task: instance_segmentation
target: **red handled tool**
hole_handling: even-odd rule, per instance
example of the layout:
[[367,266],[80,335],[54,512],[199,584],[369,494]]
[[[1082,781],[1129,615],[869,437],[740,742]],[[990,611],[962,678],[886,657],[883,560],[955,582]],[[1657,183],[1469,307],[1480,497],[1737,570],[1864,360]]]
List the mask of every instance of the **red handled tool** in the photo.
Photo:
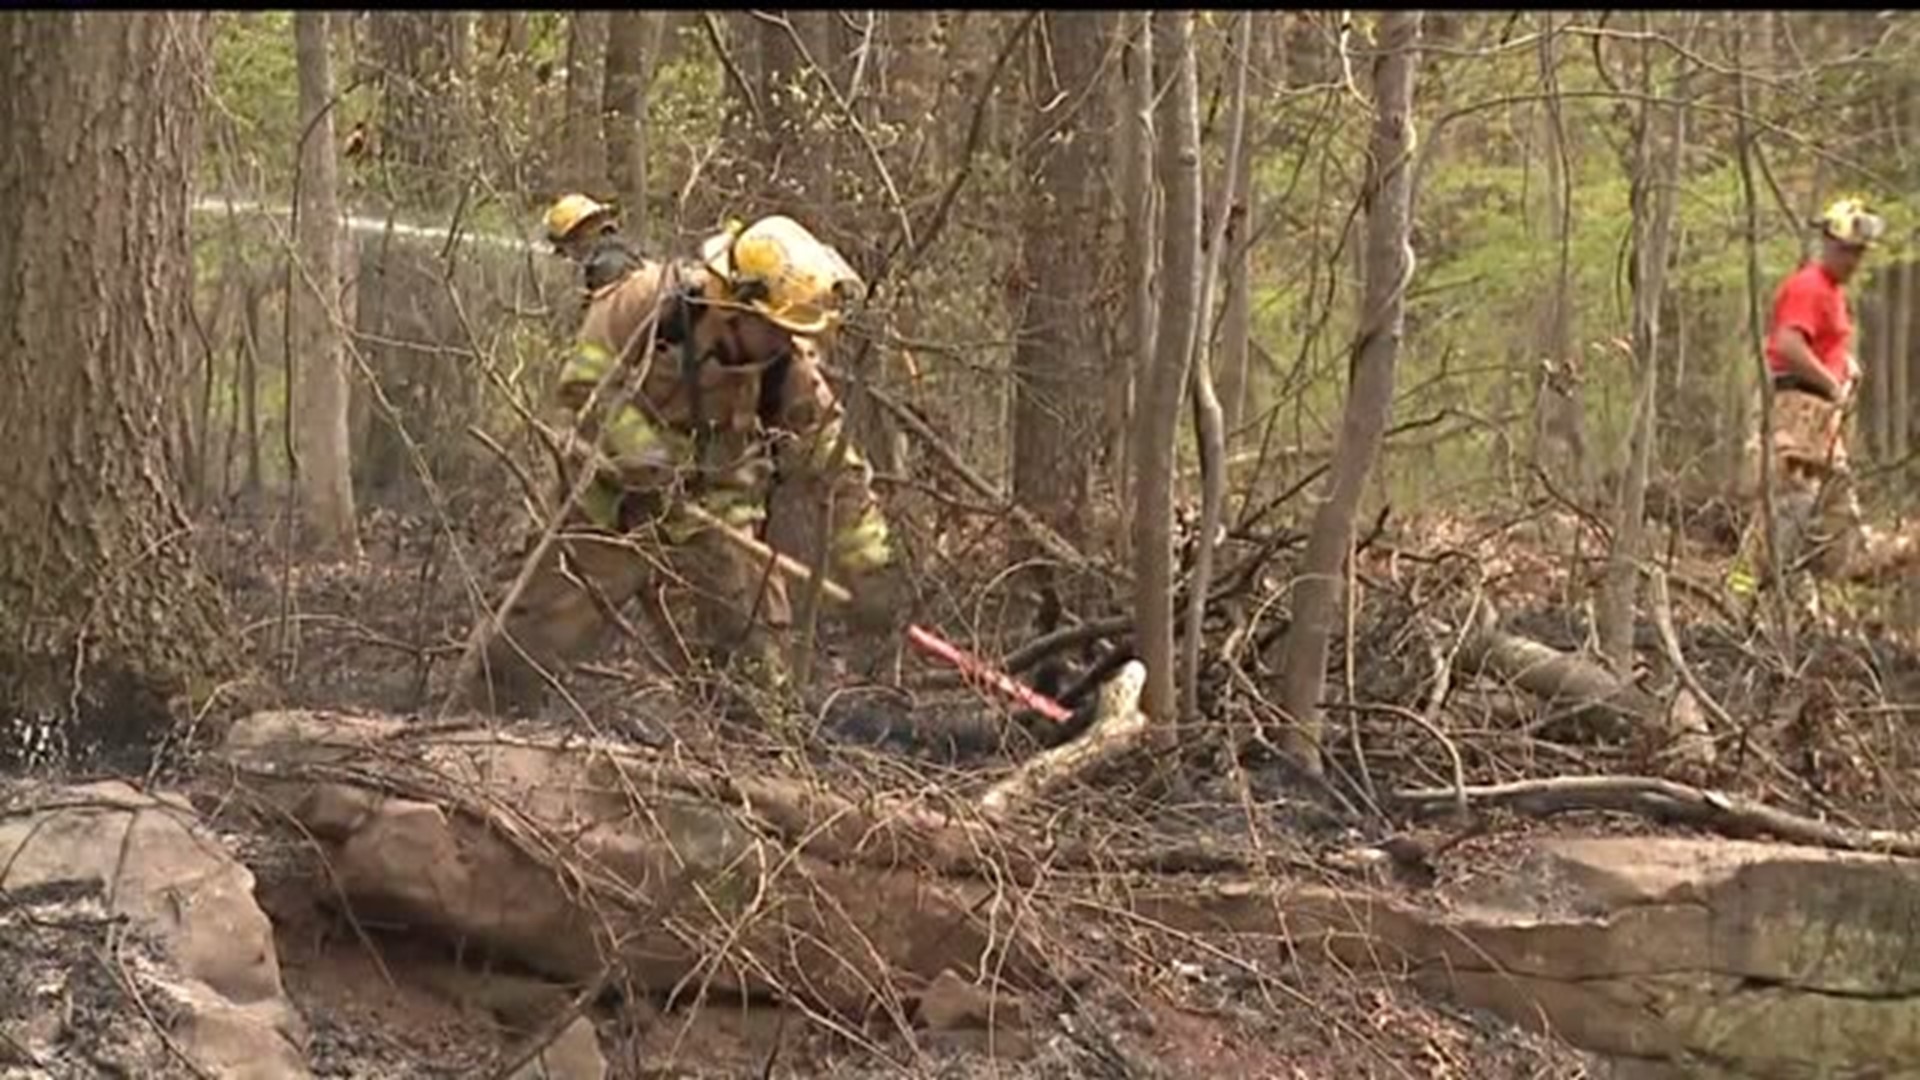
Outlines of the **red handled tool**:
[[1073,712],[1057,701],[1019,682],[963,649],[917,624],[907,627],[908,641],[922,653],[955,667],[970,681],[996,691],[1045,716],[1056,723],[1065,723],[1072,718]]
[[[908,641],[917,651],[955,668],[969,681],[1009,698],[1057,723],[1066,723],[1073,717],[1072,711],[1057,701],[1021,683],[974,655],[920,625],[910,625],[907,630]],[[811,570],[739,529],[725,523],[697,506],[684,507],[686,513],[703,524],[718,530],[721,536],[754,558],[771,561],[776,569],[794,581],[805,582],[812,578]],[[850,603],[853,597],[844,587],[829,579],[821,582],[823,595],[838,603]]]

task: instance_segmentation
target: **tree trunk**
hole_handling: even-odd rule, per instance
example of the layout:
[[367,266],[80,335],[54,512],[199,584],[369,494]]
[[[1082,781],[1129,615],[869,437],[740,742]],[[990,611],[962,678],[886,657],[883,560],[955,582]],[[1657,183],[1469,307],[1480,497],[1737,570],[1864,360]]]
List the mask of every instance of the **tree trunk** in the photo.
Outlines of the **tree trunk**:
[[1539,362],[1535,382],[1535,428],[1532,458],[1535,466],[1551,470],[1554,448],[1564,448],[1567,468],[1564,478],[1578,498],[1589,496],[1592,483],[1587,449],[1578,352],[1575,341],[1571,246],[1573,237],[1574,164],[1558,87],[1558,51],[1553,12],[1541,15],[1547,27],[1539,41],[1538,54],[1541,79],[1549,96],[1542,109],[1547,146],[1546,167],[1550,197],[1546,201],[1549,235],[1555,247],[1556,270],[1552,290],[1544,295],[1539,312]]
[[658,46],[663,13],[624,8],[611,13],[605,68],[605,140],[610,159],[609,165],[623,210],[623,230],[637,243],[645,245],[650,214],[647,204],[648,182],[647,87]]
[[565,130],[562,147],[561,186],[566,189],[604,196],[608,188],[608,154],[603,122],[604,65],[608,54],[609,13],[604,11],[576,10],[570,14],[567,59]]
[[[1091,392],[1100,380],[1091,319],[1097,263],[1087,255],[1099,247],[1101,191],[1097,183],[1098,80],[1105,17],[1088,9],[1045,15],[1030,45],[1037,53],[1050,49],[1058,84],[1033,87],[1029,143],[1037,159],[1023,171],[1038,180],[1027,189],[1024,235],[1024,281],[1028,283],[1022,330],[1012,360],[1013,385],[1012,478],[1014,499],[1078,547],[1085,540],[1089,483],[1097,439],[1099,402]],[[1013,559],[1018,562],[1035,553],[1030,543],[1018,542]],[[1039,108],[1057,93],[1067,95],[1051,112]]]
[[209,78],[209,18],[198,12],[21,12],[0,14],[0,231],[0,324],[8,337],[0,368],[11,390],[0,397],[0,426],[10,442],[0,472],[10,511],[0,520],[0,717],[58,718],[70,755],[142,750],[165,732],[170,706],[205,702],[232,659],[216,587],[198,570],[178,489],[165,449],[180,403],[169,390],[188,358],[189,204],[201,138],[202,90]]
[[1415,266],[1411,246],[1412,178],[1409,159],[1413,146],[1412,108],[1421,12],[1394,9],[1380,14],[1380,37],[1373,79],[1375,116],[1365,201],[1366,263],[1363,321],[1352,348],[1351,385],[1335,449],[1330,489],[1315,518],[1293,598],[1291,627],[1285,637],[1280,704],[1294,725],[1280,735],[1282,748],[1303,768],[1317,775],[1323,769],[1321,699],[1342,567],[1348,555],[1361,496],[1379,452],[1391,411],[1397,356],[1405,324],[1406,290]]
[[1901,460],[1908,454],[1912,439],[1910,405],[1910,376],[1912,365],[1911,349],[1913,337],[1912,298],[1914,290],[1914,270],[1912,261],[1904,261],[1891,268],[1888,276],[1890,285],[1885,324],[1890,330],[1890,362],[1887,373],[1888,383],[1884,388],[1889,401],[1890,424],[1889,441],[1884,460],[1890,462]]
[[246,441],[246,467],[243,491],[250,496],[258,496],[264,487],[262,442],[260,428],[259,404],[260,367],[262,358],[261,311],[265,298],[262,286],[250,284],[246,310],[244,362],[241,380],[245,389],[236,388],[236,394],[244,394],[241,404]]
[[1861,387],[1864,407],[1869,419],[1870,446],[1881,461],[1891,460],[1892,427],[1890,377],[1893,361],[1891,338],[1894,290],[1891,275],[1882,274],[1879,279],[1863,315],[1867,352],[1863,359],[1867,377]]
[[[1601,652],[1622,676],[1632,670],[1634,617],[1645,528],[1645,494],[1656,440],[1661,332],[1661,311],[1675,203],[1674,188],[1679,180],[1685,141],[1685,105],[1674,107],[1671,138],[1665,155],[1657,155],[1654,106],[1642,104],[1635,162],[1632,346],[1635,361],[1640,365],[1630,456],[1615,506],[1613,547],[1609,555],[1605,582],[1595,609]],[[1642,93],[1652,95],[1652,45],[1642,44]],[[1684,102],[1688,80],[1683,74],[1679,95]],[[1651,31],[1651,16],[1643,16],[1642,31]]]
[[1165,200],[1165,217],[1160,249],[1161,314],[1152,368],[1143,375],[1135,453],[1136,495],[1134,510],[1135,642],[1148,671],[1145,712],[1159,725],[1159,739],[1170,740],[1177,699],[1174,664],[1173,493],[1179,412],[1198,312],[1201,207],[1197,88],[1191,11],[1158,13],[1151,21],[1156,70],[1168,73],[1170,86],[1157,103],[1157,168]]
[[[1256,192],[1253,186],[1253,150],[1249,144],[1239,156],[1233,175],[1234,202],[1228,213],[1224,268],[1226,289],[1222,321],[1221,360],[1218,389],[1224,430],[1229,448],[1245,417],[1251,342],[1251,250],[1256,224]],[[1257,25],[1250,39],[1248,65],[1270,79],[1284,70],[1284,56],[1278,58],[1279,63],[1268,64],[1264,55],[1269,35]],[[1260,15],[1253,16],[1260,22],[1267,21]]]
[[827,62],[827,19],[840,17],[834,12],[785,9],[765,12],[766,20],[757,19],[760,66],[759,96],[763,112],[762,151],[759,165],[773,185],[769,210],[791,214],[806,220],[820,216],[831,200],[833,184],[832,141],[816,123],[817,119],[839,113],[822,81],[828,73],[810,69],[801,52],[802,43],[815,63]]
[[1213,296],[1224,257],[1230,221],[1238,201],[1236,178],[1245,171],[1246,145],[1247,86],[1254,14],[1243,12],[1235,36],[1234,81],[1225,167],[1221,170],[1222,184],[1214,210],[1213,231],[1206,249],[1189,367],[1203,488],[1199,527],[1193,542],[1194,553],[1181,666],[1182,716],[1197,720],[1201,642],[1215,546],[1226,490],[1226,433],[1223,412],[1214,384],[1212,365]]
[[[393,171],[391,184],[382,189],[390,213],[428,222],[450,212],[463,185],[472,182],[464,155],[466,124],[457,87],[464,86],[469,19],[459,13],[438,11],[379,11],[372,14],[387,126],[381,158]],[[358,387],[361,445],[353,463],[361,502],[389,497],[416,487],[418,480],[407,443],[428,444],[436,430],[464,422],[433,408],[435,398],[460,399],[471,386],[459,369],[392,342],[402,338],[383,313],[430,306],[443,300],[436,250],[418,260],[435,265],[432,273],[409,273],[398,245],[356,243],[350,261],[362,295],[375,293],[378,303],[355,307],[355,326],[383,397],[394,405],[396,417],[376,407],[368,387]]]
[[1123,118],[1119,127],[1123,197],[1125,278],[1128,290],[1127,322],[1130,347],[1116,357],[1114,376],[1107,381],[1106,408],[1109,438],[1108,457],[1121,524],[1115,531],[1115,558],[1130,560],[1132,507],[1128,498],[1131,440],[1139,395],[1146,385],[1154,351],[1158,315],[1155,276],[1158,237],[1154,177],[1154,70],[1150,12],[1126,13],[1117,19],[1124,37],[1125,88]]
[[392,171],[390,188],[402,206],[439,207],[460,187],[464,148],[457,92],[467,51],[464,44],[468,22],[460,13],[439,11],[374,11],[370,15],[382,100],[381,155]]
[[337,170],[332,109],[333,86],[325,11],[297,11],[295,25],[301,132],[297,203],[299,261],[291,273],[289,293],[295,324],[296,400],[289,405],[297,452],[295,474],[308,542],[321,554],[357,559],[360,551],[350,470],[349,387],[338,309],[342,286]]

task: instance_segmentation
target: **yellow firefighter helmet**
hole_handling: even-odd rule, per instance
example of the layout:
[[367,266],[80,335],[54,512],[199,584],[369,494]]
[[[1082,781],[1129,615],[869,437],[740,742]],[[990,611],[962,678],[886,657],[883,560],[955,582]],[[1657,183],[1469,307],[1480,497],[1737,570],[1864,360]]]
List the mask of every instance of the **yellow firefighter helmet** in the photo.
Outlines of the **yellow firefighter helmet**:
[[703,243],[701,254],[704,265],[726,283],[733,302],[752,308],[783,329],[803,335],[820,334],[837,324],[841,315],[840,306],[850,289],[859,285],[861,280],[840,254],[790,217],[776,215],[761,219],[746,227],[735,221]]
[[1837,200],[1828,206],[1818,221],[1825,235],[1841,243],[1858,247],[1867,247],[1883,237],[1886,231],[1886,224],[1883,218],[1872,212],[1864,200],[1856,197],[1845,197]]
[[546,216],[547,239],[556,244],[563,242],[580,229],[592,222],[611,218],[615,212],[612,207],[583,194],[573,193],[562,196],[552,205]]

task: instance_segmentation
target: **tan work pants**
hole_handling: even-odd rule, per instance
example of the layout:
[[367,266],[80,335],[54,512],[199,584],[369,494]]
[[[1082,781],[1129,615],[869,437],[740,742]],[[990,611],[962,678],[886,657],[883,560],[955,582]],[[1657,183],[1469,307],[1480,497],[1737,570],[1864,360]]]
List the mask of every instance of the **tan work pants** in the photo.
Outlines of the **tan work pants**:
[[[778,679],[784,668],[779,650],[792,615],[783,580],[705,529],[680,544],[668,544],[654,526],[643,526],[626,534],[580,526],[567,528],[550,548],[489,643],[473,683],[462,690],[469,705],[490,710],[529,713],[537,709],[551,676],[590,653],[615,622],[613,614],[638,597],[656,624],[665,622],[670,635],[684,632],[688,651],[722,669],[737,669],[755,679]],[[667,612],[692,609],[691,628],[672,627]]]
[[1861,511],[1847,452],[1842,409],[1818,396],[1783,389],[1774,393],[1773,454],[1776,520],[1775,531],[1781,547],[1778,561],[1765,558],[1765,522],[1760,489],[1760,436],[1757,432],[1748,442],[1741,494],[1754,504],[1734,569],[1736,591],[1746,591],[1759,581],[1770,580],[1774,564],[1790,570],[1798,565],[1824,576],[1839,576],[1859,553],[1863,536]]

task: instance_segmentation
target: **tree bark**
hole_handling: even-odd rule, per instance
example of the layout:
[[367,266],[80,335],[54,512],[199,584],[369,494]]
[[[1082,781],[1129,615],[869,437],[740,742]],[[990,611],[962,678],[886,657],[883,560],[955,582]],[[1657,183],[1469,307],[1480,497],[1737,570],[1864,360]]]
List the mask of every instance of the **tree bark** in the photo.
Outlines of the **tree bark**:
[[308,542],[321,554],[357,559],[360,551],[351,478],[347,365],[338,315],[342,286],[336,146],[332,110],[333,84],[325,12],[302,10],[294,16],[301,125],[297,208],[299,264],[291,273],[289,294],[295,322],[296,401],[290,404],[297,454],[294,470]]
[[1161,313],[1152,368],[1144,374],[1135,448],[1136,492],[1134,511],[1135,639],[1141,660],[1148,668],[1145,711],[1159,726],[1160,740],[1169,740],[1177,700],[1174,664],[1173,495],[1179,409],[1192,349],[1198,301],[1201,217],[1199,171],[1198,101],[1191,11],[1160,12],[1151,22],[1156,70],[1167,72],[1170,85],[1156,105],[1157,169],[1165,196],[1165,216],[1160,248]]
[[[1099,401],[1091,391],[1100,381],[1091,317],[1097,261],[1088,255],[1099,248],[1100,192],[1097,182],[1098,87],[1105,17],[1089,9],[1045,14],[1030,47],[1050,51],[1059,86],[1034,87],[1029,138],[1036,159],[1023,171],[1038,180],[1027,189],[1023,245],[1024,279],[1028,286],[1020,336],[1012,359],[1013,387],[1012,478],[1014,498],[1077,547],[1085,540],[1090,477],[1097,440]],[[1037,553],[1027,541],[1016,542],[1015,562]],[[1067,95],[1051,111],[1040,110],[1056,93]]]
[[[1229,449],[1245,418],[1251,344],[1251,252],[1256,223],[1257,194],[1253,186],[1253,149],[1249,145],[1238,157],[1233,176],[1234,202],[1228,213],[1224,269],[1226,289],[1222,319],[1221,361],[1218,387],[1224,431]],[[1284,55],[1275,63],[1268,63],[1265,54],[1269,34],[1257,26],[1250,40],[1247,64],[1270,80],[1284,71]]]
[[1883,275],[1877,283],[1862,320],[1866,335],[1867,354],[1863,359],[1867,377],[1862,386],[1863,404],[1869,418],[1870,444],[1881,460],[1891,460],[1892,428],[1890,377],[1893,361],[1891,342],[1894,290],[1890,275]]
[[1889,441],[1884,460],[1891,462],[1901,460],[1908,454],[1912,439],[1910,405],[1911,350],[1913,337],[1912,297],[1914,292],[1913,262],[1906,261],[1889,268],[1888,276],[1890,285],[1885,324],[1890,330],[1890,361],[1886,374],[1888,382],[1884,389],[1889,401],[1890,426]]
[[604,69],[609,35],[609,13],[604,11],[576,10],[570,14],[567,60],[565,130],[562,148],[561,185],[568,190],[604,196],[608,187],[608,154],[603,122]]
[[[1154,187],[1154,70],[1150,11],[1120,15],[1118,21],[1126,41],[1123,54],[1126,82],[1120,143],[1123,196],[1125,279],[1128,287],[1127,316],[1130,347],[1115,359],[1116,370],[1107,383],[1106,409],[1109,435],[1108,457],[1122,523],[1131,521],[1133,507],[1128,497],[1131,457],[1130,435],[1138,405],[1137,399],[1146,384],[1154,351],[1158,313],[1155,283],[1158,208]],[[1129,561],[1132,535],[1125,523],[1115,531],[1115,558]]]
[[181,402],[169,390],[188,357],[189,205],[201,138],[202,90],[209,77],[209,18],[197,12],[20,11],[0,14],[0,234],[0,322],[8,346],[0,350],[0,426],[9,442],[0,471],[10,510],[0,521],[0,716],[60,715],[70,741],[93,731],[100,741],[152,739],[164,731],[169,706],[204,702],[233,661],[216,587],[198,569],[166,446]]
[[796,36],[816,62],[823,63],[827,52],[826,19],[839,17],[833,12],[786,9],[767,12],[765,22],[756,17],[760,66],[759,95],[764,123],[760,167],[774,185],[772,210],[807,219],[819,216],[832,194],[832,142],[816,128],[815,118],[834,110],[829,93],[819,83],[829,73],[809,69],[796,42]]
[[1546,27],[1537,46],[1541,79],[1549,96],[1542,109],[1547,146],[1546,170],[1552,197],[1544,201],[1550,221],[1547,231],[1555,246],[1556,266],[1553,290],[1544,296],[1539,314],[1539,369],[1535,383],[1535,434],[1531,457],[1536,467],[1549,468],[1549,451],[1557,445],[1565,448],[1572,489],[1578,497],[1587,497],[1592,486],[1575,337],[1571,247],[1572,243],[1575,169],[1558,84],[1558,44],[1553,12],[1542,13]]
[[459,98],[454,89],[465,70],[467,19],[455,11],[375,11],[369,15],[382,95],[381,155],[394,172],[389,186],[402,206],[438,207],[461,187],[457,164],[463,161],[464,143]]
[[1194,555],[1181,668],[1182,716],[1197,719],[1201,640],[1212,573],[1215,543],[1226,492],[1226,433],[1223,412],[1214,384],[1212,362],[1213,297],[1224,256],[1230,221],[1239,198],[1235,180],[1245,169],[1245,143],[1247,83],[1254,13],[1242,12],[1235,38],[1234,79],[1226,160],[1221,172],[1222,184],[1214,214],[1214,230],[1206,249],[1189,367],[1203,488],[1199,530],[1193,542]]
[[[1601,654],[1623,675],[1630,671],[1633,657],[1633,626],[1645,525],[1645,496],[1657,430],[1661,310],[1675,202],[1674,189],[1679,180],[1685,141],[1685,105],[1673,107],[1672,133],[1664,155],[1656,154],[1654,106],[1645,103],[1640,114],[1635,166],[1632,344],[1635,361],[1640,365],[1630,456],[1615,506],[1613,543],[1602,591],[1595,608]],[[1642,44],[1642,93],[1652,94],[1652,45]],[[1684,102],[1688,80],[1683,76],[1678,94]],[[1651,31],[1651,16],[1643,16],[1642,31]]]
[[622,228],[637,244],[646,244],[650,212],[647,204],[649,180],[648,129],[648,86],[658,50],[664,13],[624,8],[611,13],[605,61],[605,138],[613,184],[623,208]]
[[1348,556],[1361,495],[1379,451],[1391,410],[1397,356],[1405,324],[1406,290],[1415,266],[1411,245],[1412,177],[1409,158],[1413,147],[1412,107],[1422,12],[1395,10],[1380,13],[1379,53],[1374,72],[1374,120],[1365,203],[1366,263],[1363,321],[1351,351],[1351,386],[1337,439],[1328,496],[1317,511],[1293,598],[1291,627],[1285,636],[1280,703],[1294,725],[1280,735],[1282,748],[1304,769],[1317,775],[1322,771],[1322,695],[1341,568]]

